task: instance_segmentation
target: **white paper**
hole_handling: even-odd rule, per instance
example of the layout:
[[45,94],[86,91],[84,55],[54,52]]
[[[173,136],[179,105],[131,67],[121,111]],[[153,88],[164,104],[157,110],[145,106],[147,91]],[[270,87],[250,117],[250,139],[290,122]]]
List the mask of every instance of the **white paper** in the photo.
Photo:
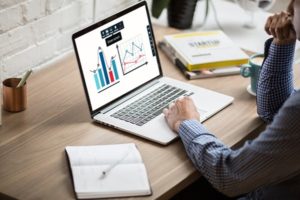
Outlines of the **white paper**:
[[[151,191],[145,165],[143,164],[141,156],[134,143],[130,144],[103,145],[93,146],[70,146],[66,147],[71,166],[71,168],[75,190],[78,198],[91,198],[114,197],[146,195],[151,194]],[[102,174],[104,171],[108,172],[103,177]]]

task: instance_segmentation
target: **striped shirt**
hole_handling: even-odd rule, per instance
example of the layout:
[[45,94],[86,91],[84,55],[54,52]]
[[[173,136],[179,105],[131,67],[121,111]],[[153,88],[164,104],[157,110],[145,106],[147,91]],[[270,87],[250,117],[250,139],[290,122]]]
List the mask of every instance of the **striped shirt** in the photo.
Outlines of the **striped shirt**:
[[234,150],[227,146],[206,129],[201,123],[195,120],[186,120],[182,122],[179,128],[179,134],[188,155],[196,167],[207,180],[218,190],[229,196],[236,196],[243,195],[242,199],[300,199],[300,92],[293,89],[293,81],[292,70],[295,45],[276,45],[269,39],[266,43],[265,56],[266,57],[262,67],[257,90],[257,101],[258,113],[261,118],[269,123],[265,131],[252,141],[246,141],[242,147]]

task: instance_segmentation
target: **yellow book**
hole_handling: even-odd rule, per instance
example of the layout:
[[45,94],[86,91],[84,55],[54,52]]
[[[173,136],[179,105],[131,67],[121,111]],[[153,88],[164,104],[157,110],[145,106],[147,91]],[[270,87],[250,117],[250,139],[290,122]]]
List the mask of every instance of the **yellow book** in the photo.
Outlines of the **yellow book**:
[[183,33],[172,35],[167,35],[163,38],[165,43],[172,52],[186,67],[189,71],[193,71],[203,69],[219,68],[236,66],[241,65],[247,63],[249,58],[247,54],[240,49],[224,32],[219,30],[214,31],[205,31],[197,32]]

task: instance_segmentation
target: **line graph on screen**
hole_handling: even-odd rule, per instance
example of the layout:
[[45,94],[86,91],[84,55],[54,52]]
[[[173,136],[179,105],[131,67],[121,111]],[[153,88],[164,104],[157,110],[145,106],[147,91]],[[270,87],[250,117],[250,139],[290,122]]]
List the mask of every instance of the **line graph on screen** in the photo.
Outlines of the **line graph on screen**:
[[119,57],[123,72],[124,75],[129,73],[138,68],[147,64],[147,59],[145,51],[144,44],[142,39],[142,35],[139,35],[123,43],[116,46],[116,47],[118,51]]

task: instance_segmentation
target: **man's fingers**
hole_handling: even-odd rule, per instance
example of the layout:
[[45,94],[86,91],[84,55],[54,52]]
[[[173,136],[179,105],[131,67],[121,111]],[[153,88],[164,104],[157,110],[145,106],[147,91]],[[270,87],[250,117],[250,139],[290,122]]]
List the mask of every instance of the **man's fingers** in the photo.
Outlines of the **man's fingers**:
[[267,34],[271,35],[270,28],[271,23],[272,21],[272,17],[269,17],[267,20],[266,24],[265,25],[265,30],[267,33]]
[[268,19],[265,26],[265,30],[268,34],[272,35],[279,40],[285,40],[290,37],[291,33],[292,30],[293,32],[293,16],[289,13],[285,12],[281,12],[270,17]]
[[185,99],[188,101],[193,101],[191,97],[189,96],[185,96]]
[[163,114],[167,117],[168,117],[168,113],[169,113],[167,108],[163,109]]
[[182,96],[181,96],[177,99],[177,101],[181,101],[185,98]]
[[281,39],[279,40],[283,40],[286,36],[286,32],[287,32],[285,28],[281,27],[276,27],[274,31],[276,32],[276,38]]
[[269,27],[269,31],[271,35],[272,35],[276,38],[277,38],[277,34],[276,30],[278,25],[278,21],[279,15],[277,14],[276,13],[273,17]]
[[173,102],[171,103],[170,103],[168,107],[169,107],[170,110],[173,106],[174,107],[175,104]]
[[282,41],[290,39],[293,35],[295,31],[294,30],[293,22],[291,17],[287,15],[286,15],[282,17],[280,22],[278,22],[278,24],[275,30],[276,32],[277,39],[281,40]]
[[292,31],[291,27],[292,23],[292,18],[286,13],[285,12],[283,16],[282,14],[281,23],[279,26],[278,34],[279,34],[278,38],[282,40],[289,38],[290,32],[291,31]]

